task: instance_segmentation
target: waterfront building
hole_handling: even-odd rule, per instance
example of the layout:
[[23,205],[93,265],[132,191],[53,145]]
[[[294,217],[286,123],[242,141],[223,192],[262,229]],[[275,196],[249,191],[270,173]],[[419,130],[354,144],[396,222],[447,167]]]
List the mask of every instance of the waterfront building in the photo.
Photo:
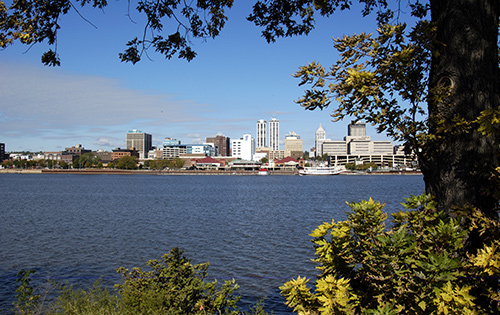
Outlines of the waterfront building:
[[371,143],[372,147],[371,150],[372,154],[393,154],[394,152],[394,147],[391,141],[372,141]]
[[326,139],[326,133],[321,124],[320,125],[315,134],[315,156],[318,157],[323,155],[322,145],[323,143]]
[[72,164],[76,157],[76,155],[67,153],[66,151],[62,151],[50,152],[46,151],[48,152],[44,152],[44,159],[47,160],[59,162],[64,162],[70,164]]
[[211,143],[215,144],[216,150],[215,156],[230,156],[230,138],[222,135],[218,135],[215,137],[207,137],[206,139],[206,143]]
[[256,147],[256,154],[260,154],[260,156],[264,157],[269,158],[269,156],[270,148],[268,147]]
[[147,156],[148,156],[147,158],[151,160],[161,159],[162,155],[162,148],[159,148],[153,147],[153,149],[148,152]]
[[269,161],[270,161],[269,157],[270,155],[270,151],[269,147],[264,147],[258,148],[257,146],[254,156],[254,161],[260,161],[264,158],[265,158]]
[[134,149],[125,149],[117,148],[111,151],[111,160],[114,161],[122,157],[126,156],[130,156],[140,158],[140,155],[138,151]]
[[348,143],[348,154],[356,155],[361,154],[371,154],[371,143],[370,139],[352,139],[346,143]]
[[169,146],[164,146],[162,149],[161,157],[162,159],[166,159],[178,157],[182,154],[186,154],[186,146],[184,145],[179,145],[181,144],[177,145]]
[[277,167],[288,167],[295,168],[299,165],[299,161],[291,157],[286,157],[282,159],[275,159],[274,162],[274,166]]
[[200,159],[193,159],[190,164],[198,168],[205,169],[214,169],[216,170],[220,168],[224,168],[226,166],[226,162],[224,159],[218,160],[212,157],[208,156],[207,157]]
[[162,144],[164,147],[167,146],[180,145],[181,143],[181,141],[180,140],[167,137],[166,137],[163,142]]
[[5,143],[0,143],[0,164],[5,158]]
[[177,139],[167,137],[162,141],[161,155],[160,155],[162,159],[166,159],[178,157],[182,154],[186,154],[186,148],[185,146],[181,146],[181,141]]
[[186,145],[186,154],[204,155],[207,156],[215,156],[216,148],[215,149],[215,144],[211,143],[205,143],[203,144],[192,144]]
[[126,136],[126,149],[136,149],[139,153],[139,158],[146,159],[148,153],[152,148],[152,135],[143,132],[139,130],[134,129],[129,131]]
[[347,145],[346,141],[338,140],[339,141],[333,140],[325,140],[323,141],[322,142],[322,152],[327,154],[328,155],[346,155],[348,150],[347,149]]
[[279,122],[276,118],[272,118],[269,122],[269,146],[271,151],[278,151],[279,149]]
[[163,146],[161,150],[161,158],[164,159],[179,157],[182,155],[213,156],[215,156],[216,151],[216,147],[214,143],[194,144],[181,144],[180,140],[167,138],[163,142]]
[[257,121],[256,128],[256,141],[257,139],[256,147],[259,148],[263,148],[267,147],[267,123],[266,121],[261,119]]
[[232,146],[232,157],[239,158],[245,160],[251,161],[253,160],[253,156],[255,153],[255,143],[254,138],[250,135],[252,134],[244,134],[242,138],[236,140],[232,140],[231,142]]
[[321,155],[327,154],[330,164],[341,165],[348,163],[374,163],[380,166],[387,167],[402,167],[415,164],[415,157],[411,155],[406,155],[403,150],[397,150],[390,141],[372,141],[370,137],[366,135],[366,124],[354,121],[348,125],[348,135],[344,137],[344,141],[336,141],[323,138],[324,131],[321,125],[316,134],[316,152],[321,152]]
[[80,156],[84,154],[92,152],[92,151],[84,148],[81,144],[77,144],[77,145],[67,148],[63,151],[50,152],[48,151],[43,153],[43,159],[52,161],[63,162],[70,164],[72,164],[75,159]]
[[112,161],[111,156],[111,152],[100,150],[99,150],[93,153],[99,158],[99,160],[103,163],[108,163]]
[[268,153],[266,152],[257,152],[257,150],[253,157],[253,160],[257,162],[260,162],[263,158],[268,159]]
[[78,157],[86,153],[90,153],[92,151],[87,149],[86,149],[80,144],[78,144],[69,148],[65,148],[65,153],[68,154],[73,155]]
[[277,159],[281,159],[285,158],[284,150],[277,150],[273,151],[269,151],[268,159],[269,161]]
[[301,136],[292,131],[290,131],[288,135],[285,136],[285,148],[284,153],[285,157],[291,157],[297,159],[303,156],[303,140],[299,137]]

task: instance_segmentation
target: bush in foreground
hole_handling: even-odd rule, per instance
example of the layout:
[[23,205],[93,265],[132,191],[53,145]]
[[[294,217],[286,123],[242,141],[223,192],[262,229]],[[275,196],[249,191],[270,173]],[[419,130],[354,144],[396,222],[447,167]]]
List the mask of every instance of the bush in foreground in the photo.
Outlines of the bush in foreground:
[[[19,286],[17,290],[17,299],[14,310],[15,314],[39,314],[98,315],[155,314],[195,314],[229,314],[233,315],[240,314],[236,304],[240,297],[234,294],[238,287],[234,280],[227,281],[219,286],[216,280],[210,282],[206,282],[208,263],[193,265],[178,248],[174,248],[157,260],[151,260],[146,263],[148,272],[138,267],[129,270],[122,267],[116,271],[122,276],[123,281],[115,286],[116,292],[110,291],[97,280],[90,289],[76,289],[70,285],[56,285],[57,295],[53,303],[46,303],[32,286],[30,276],[34,271],[20,271],[19,276]],[[251,314],[262,315],[266,314],[261,303],[257,303],[251,310]]]
[[[393,227],[386,229],[385,222],[388,216],[382,212],[384,205],[372,200],[349,204],[352,210],[347,220],[322,224],[311,234],[316,252],[315,262],[320,273],[312,291],[307,279],[299,277],[286,283],[280,288],[287,301],[287,305],[299,314],[478,314],[496,314],[500,312],[499,301],[500,250],[499,223],[484,217],[477,211],[454,211],[453,216],[436,210],[435,204],[428,195],[408,198],[405,207],[413,211],[394,213]],[[478,236],[485,245],[475,255],[467,254],[463,246]]]

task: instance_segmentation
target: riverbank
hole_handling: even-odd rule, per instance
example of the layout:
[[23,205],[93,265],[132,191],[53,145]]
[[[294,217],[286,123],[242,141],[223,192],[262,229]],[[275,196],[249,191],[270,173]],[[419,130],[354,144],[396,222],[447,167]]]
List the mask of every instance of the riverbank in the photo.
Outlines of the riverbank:
[[[258,171],[206,170],[127,170],[105,169],[33,169],[0,169],[0,174],[67,174],[90,175],[228,175],[236,175],[240,176],[257,175]],[[340,175],[421,175],[421,171],[375,171],[371,172],[353,171],[340,173]],[[297,175],[296,170],[270,170],[270,175]]]

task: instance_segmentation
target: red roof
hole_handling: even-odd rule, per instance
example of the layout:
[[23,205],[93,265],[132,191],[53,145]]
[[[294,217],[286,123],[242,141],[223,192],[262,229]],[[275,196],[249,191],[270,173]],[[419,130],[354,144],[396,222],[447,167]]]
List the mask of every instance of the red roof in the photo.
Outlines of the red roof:
[[198,164],[214,164],[223,163],[223,161],[222,160],[218,160],[213,158],[209,156],[206,157],[201,159],[197,159],[196,162]]
[[290,162],[294,162],[298,163],[299,162],[295,159],[291,157],[286,157],[286,158],[279,160],[275,160],[275,163],[278,164],[284,164]]

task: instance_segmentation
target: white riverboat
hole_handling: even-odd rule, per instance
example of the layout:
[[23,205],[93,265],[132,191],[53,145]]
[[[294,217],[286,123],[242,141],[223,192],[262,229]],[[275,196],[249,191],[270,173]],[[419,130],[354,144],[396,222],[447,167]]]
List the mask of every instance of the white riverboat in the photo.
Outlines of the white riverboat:
[[301,176],[311,175],[314,176],[320,176],[337,175],[345,171],[345,170],[341,168],[336,166],[332,167],[321,165],[322,166],[310,167],[305,167],[304,169],[300,169],[297,173]]

